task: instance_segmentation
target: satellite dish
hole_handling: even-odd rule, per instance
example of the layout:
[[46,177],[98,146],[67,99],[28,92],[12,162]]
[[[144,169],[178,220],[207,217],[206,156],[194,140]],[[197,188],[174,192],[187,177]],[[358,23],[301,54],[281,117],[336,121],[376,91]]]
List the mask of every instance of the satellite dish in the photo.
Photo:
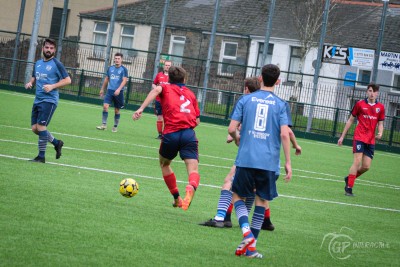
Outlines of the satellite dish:
[[312,65],[312,66],[315,70],[317,64],[317,60],[313,60]]

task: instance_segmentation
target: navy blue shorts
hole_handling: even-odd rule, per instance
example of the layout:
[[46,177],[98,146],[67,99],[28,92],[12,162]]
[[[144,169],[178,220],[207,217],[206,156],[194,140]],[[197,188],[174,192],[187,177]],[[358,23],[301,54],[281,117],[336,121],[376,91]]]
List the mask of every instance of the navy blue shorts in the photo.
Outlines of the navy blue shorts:
[[194,129],[184,129],[179,131],[167,134],[164,134],[160,145],[159,154],[163,157],[172,160],[176,157],[179,151],[180,156],[182,160],[187,159],[198,159],[198,141],[196,137]]
[[32,108],[31,119],[31,125],[37,124],[45,126],[49,125],[49,124],[54,113],[57,107],[58,106],[53,103],[45,102],[40,102],[42,103],[34,104]]
[[373,159],[374,155],[375,145],[369,144],[367,144],[363,142],[355,140],[353,140],[353,153],[362,153],[367,156]]
[[236,167],[236,171],[232,186],[232,191],[241,197],[245,198],[250,197],[254,195],[254,188],[256,191],[256,195],[263,199],[270,201],[277,197],[278,195],[276,187],[276,181],[278,177],[274,171],[261,170],[261,169],[248,168]]
[[162,111],[161,104],[160,102],[156,100],[155,102],[154,111],[155,115],[162,115]]
[[107,104],[111,105],[113,102],[115,108],[122,109],[124,108],[124,95],[123,90],[121,90],[119,95],[117,96],[114,95],[115,91],[113,90],[107,90],[107,92],[104,98],[104,103]]

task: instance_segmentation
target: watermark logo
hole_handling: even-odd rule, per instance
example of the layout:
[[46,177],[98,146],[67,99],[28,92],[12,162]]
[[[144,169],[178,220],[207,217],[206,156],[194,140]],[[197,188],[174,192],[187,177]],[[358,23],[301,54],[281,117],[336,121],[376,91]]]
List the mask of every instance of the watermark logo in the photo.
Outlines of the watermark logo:
[[335,232],[326,234],[324,236],[320,248],[321,249],[327,246],[328,251],[332,258],[340,260],[345,260],[351,257],[352,253],[353,253],[358,249],[382,249],[389,248],[389,243],[381,241],[375,242],[356,241],[351,237],[355,235],[355,231],[350,228],[346,227],[342,227],[338,233]]
[[332,257],[333,258],[342,260],[347,259],[351,256],[348,249],[351,245],[353,243],[353,239],[348,235],[342,233],[342,231],[347,230],[354,232],[352,229],[346,227],[342,227],[339,233],[334,232],[326,234],[323,239],[320,248],[321,250],[323,246],[326,240],[327,240],[328,244],[328,249],[329,253]]

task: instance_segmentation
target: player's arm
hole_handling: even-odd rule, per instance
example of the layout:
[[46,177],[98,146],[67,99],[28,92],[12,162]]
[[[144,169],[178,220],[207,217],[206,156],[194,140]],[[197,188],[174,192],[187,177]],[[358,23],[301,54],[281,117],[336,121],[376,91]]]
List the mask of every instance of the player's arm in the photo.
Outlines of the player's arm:
[[291,162],[290,153],[290,144],[289,127],[286,125],[282,125],[281,128],[281,136],[280,134],[283,149],[285,158],[285,173],[286,171],[285,181],[288,182],[291,180],[292,174]]
[[295,155],[301,155],[302,149],[299,145],[298,146],[297,140],[294,133],[290,127],[289,128],[289,132],[290,142],[292,143],[292,147],[296,150]]
[[36,79],[35,77],[31,77],[31,78],[28,83],[25,84],[25,89],[30,89],[32,88],[34,83],[35,83]]
[[103,97],[105,89],[105,87],[106,89],[109,81],[109,79],[107,75],[104,80],[101,88],[99,93],[100,97]]
[[160,86],[158,86],[156,87],[150,91],[146,98],[138,110],[133,113],[132,118],[134,120],[138,120],[141,116],[145,108],[162,92],[162,87]]
[[338,141],[338,145],[341,146],[343,143],[344,138],[346,135],[348,131],[352,125],[354,121],[355,116],[351,115],[350,116],[346,123],[343,131]]
[[378,132],[376,136],[376,139],[380,140],[381,139],[383,135],[384,127],[383,121],[379,121],[378,124]]
[[47,84],[43,86],[43,89],[47,92],[49,92],[55,89],[71,84],[71,78],[68,76],[55,83],[56,84]]
[[240,122],[232,119],[229,125],[228,130],[229,135],[230,135],[235,142],[236,145],[239,146],[240,140],[240,136],[237,131],[238,128],[240,124]]

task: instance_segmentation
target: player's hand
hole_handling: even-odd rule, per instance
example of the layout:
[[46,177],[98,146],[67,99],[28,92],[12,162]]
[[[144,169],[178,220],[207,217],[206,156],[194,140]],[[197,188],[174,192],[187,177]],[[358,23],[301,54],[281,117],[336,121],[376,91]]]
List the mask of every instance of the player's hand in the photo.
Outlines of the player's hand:
[[53,85],[47,84],[43,86],[43,88],[45,92],[49,92],[53,90],[54,89]]
[[142,117],[143,109],[139,109],[132,115],[132,119],[135,120],[136,120],[140,119],[141,115]]
[[382,133],[378,133],[376,136],[376,139],[380,140],[382,137]]
[[301,155],[302,149],[298,144],[297,146],[292,147],[297,151],[295,151],[295,155]]
[[104,91],[102,90],[100,90],[99,95],[101,98],[104,96]]
[[32,87],[33,86],[31,82],[29,82],[25,84],[25,89],[31,89]]
[[118,89],[114,92],[114,96],[118,96],[120,94],[120,90]]
[[235,140],[228,134],[226,142],[229,143],[233,142]]
[[343,137],[340,137],[337,144],[339,145],[337,146],[341,146],[343,143]]
[[238,147],[240,144],[240,136],[236,136],[235,141],[235,143]]
[[285,170],[286,174],[285,178],[285,182],[287,182],[291,181],[292,175],[292,171],[291,164],[289,163],[285,163]]

